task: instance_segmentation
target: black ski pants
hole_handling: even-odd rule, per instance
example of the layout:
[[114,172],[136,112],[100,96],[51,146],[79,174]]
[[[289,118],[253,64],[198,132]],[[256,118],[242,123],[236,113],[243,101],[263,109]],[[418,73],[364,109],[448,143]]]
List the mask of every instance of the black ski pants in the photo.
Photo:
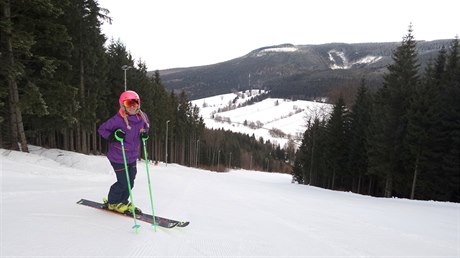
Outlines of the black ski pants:
[[[115,172],[117,180],[110,188],[108,196],[108,204],[116,204],[122,202],[126,204],[128,203],[129,195],[128,182],[126,178],[126,174],[124,164],[112,163],[111,164]],[[136,162],[128,164],[128,172],[130,180],[131,188],[132,190],[134,186],[134,181],[137,173]]]

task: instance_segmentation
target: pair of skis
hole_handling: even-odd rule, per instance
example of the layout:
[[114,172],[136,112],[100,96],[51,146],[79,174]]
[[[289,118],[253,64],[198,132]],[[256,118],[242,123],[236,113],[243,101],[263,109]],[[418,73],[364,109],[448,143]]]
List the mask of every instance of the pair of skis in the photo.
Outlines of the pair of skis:
[[[179,221],[175,220],[152,215],[139,212],[135,214],[137,220],[143,221],[150,224],[159,226],[164,228],[185,227],[190,223],[187,221]],[[133,217],[133,214],[131,212],[127,213],[121,213],[107,209],[107,205],[93,201],[84,199],[80,199],[77,203],[78,204],[90,207],[109,212],[123,216],[128,217]]]
[[149,189],[150,198],[152,211],[152,215],[145,214],[141,213],[136,214],[131,187],[131,186],[126,157],[124,145],[124,139],[117,136],[118,129],[114,134],[116,139],[121,143],[123,158],[130,199],[132,206],[132,210],[126,214],[117,212],[111,211],[107,209],[105,204],[99,203],[93,201],[82,199],[76,203],[79,204],[112,212],[121,215],[132,217],[134,220],[134,225],[133,227],[137,233],[140,226],[137,224],[137,220],[145,221],[146,222],[152,224],[155,230],[157,225],[163,227],[168,228],[172,228],[176,226],[183,227],[187,226],[190,222],[182,222],[178,221],[155,216],[151,185],[149,172],[148,159],[146,144],[148,137],[141,137],[143,145],[146,167]]

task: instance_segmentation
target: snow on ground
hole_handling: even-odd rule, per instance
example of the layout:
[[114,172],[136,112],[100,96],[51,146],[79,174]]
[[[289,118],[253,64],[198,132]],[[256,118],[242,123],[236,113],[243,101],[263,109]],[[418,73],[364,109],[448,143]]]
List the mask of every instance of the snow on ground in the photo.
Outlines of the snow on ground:
[[[282,148],[288,141],[289,136],[293,138],[299,135],[302,136],[306,128],[307,119],[317,116],[321,117],[326,116],[332,110],[332,106],[329,104],[300,100],[294,101],[287,99],[269,98],[251,105],[247,105],[242,107],[237,106],[264,92],[265,91],[253,90],[251,91],[225,94],[192,101],[192,104],[200,108],[200,114],[203,118],[207,128],[223,129],[250,135],[254,134],[256,138],[263,137],[264,140],[269,140],[273,143],[280,144]],[[282,131],[287,137],[274,137],[268,132],[272,129],[277,129]],[[257,125],[261,125],[257,128],[250,128],[251,123]],[[235,106],[230,110],[222,110],[231,105]],[[216,121],[215,117],[220,117],[223,122]],[[239,97],[235,100],[238,95]]]
[[[292,184],[290,175],[239,170],[226,173],[215,173],[171,164],[149,165],[153,190],[156,215],[192,221],[187,228],[164,229],[158,228],[156,233],[151,226],[142,222],[138,235],[132,228],[134,220],[75,204],[80,199],[102,200],[115,178],[108,161],[103,156],[88,156],[55,149],[47,149],[31,146],[31,154],[0,149],[0,180],[1,192],[0,215],[0,257],[221,257],[428,257],[460,257],[460,204],[440,202],[377,198],[344,192],[331,191],[314,187]],[[145,162],[139,162],[134,197],[137,206],[148,212],[150,208]]]
[[277,52],[294,52],[298,50],[298,48],[294,46],[286,46],[284,47],[277,47],[265,48],[259,51],[256,55],[258,57],[260,57],[270,53]]
[[[329,66],[332,70],[341,69],[350,69],[353,65],[360,64],[371,64],[376,62],[383,58],[382,56],[376,56],[368,55],[352,62],[349,61],[343,51],[333,49],[329,51],[328,50],[329,60],[333,63]],[[341,61],[338,64],[337,61]]]

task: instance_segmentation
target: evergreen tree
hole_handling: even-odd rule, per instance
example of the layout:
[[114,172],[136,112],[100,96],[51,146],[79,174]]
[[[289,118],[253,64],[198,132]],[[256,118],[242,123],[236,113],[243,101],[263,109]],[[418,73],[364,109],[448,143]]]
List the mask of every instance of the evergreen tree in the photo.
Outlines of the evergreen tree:
[[293,176],[293,181],[302,184],[307,184],[311,183],[311,179],[308,177],[308,173],[307,169],[311,159],[311,150],[308,149],[314,146],[313,145],[311,137],[310,138],[311,132],[311,125],[305,130],[301,144],[296,152],[293,170],[292,172]]
[[[292,171],[293,179],[292,177],[292,182],[296,182],[300,184],[304,184],[304,174],[305,176],[304,169],[304,162],[302,162],[301,157],[303,157],[306,155],[305,154],[300,147],[296,152],[295,156],[296,156],[295,160],[294,161],[294,165]],[[301,147],[303,145],[302,143]]]
[[[441,82],[441,77],[444,72],[445,62],[445,50],[441,50],[438,58],[434,66],[428,65],[423,82],[418,85],[411,99],[410,107],[407,113],[407,136],[406,134],[404,145],[408,152],[408,155],[406,167],[413,172],[410,198],[413,199],[415,195],[415,190],[417,183],[417,179],[422,175],[421,183],[425,185],[420,190],[426,193],[432,189],[436,180],[433,180],[435,175],[431,174],[436,165],[431,163],[436,160],[434,151],[436,150],[437,136],[436,129],[439,124],[439,111],[437,110],[439,106],[439,89]],[[422,180],[428,176],[431,180]],[[432,185],[430,188],[428,185]]]
[[[128,89],[137,90],[130,85],[133,85],[131,82],[134,64],[134,60],[126,48],[126,47],[120,40],[116,41],[112,40],[108,46],[106,50],[107,59],[108,67],[108,71],[107,75],[108,79],[104,88],[103,89],[103,94],[101,97],[104,103],[113,103],[114,99],[116,100],[124,90],[124,72],[121,66],[126,65],[132,68],[126,71],[127,87]],[[105,117],[116,112],[119,108],[118,104],[114,105],[108,105],[105,107],[101,107],[104,111]]]
[[343,179],[347,176],[348,172],[347,168],[348,152],[347,148],[348,144],[347,139],[348,139],[349,127],[348,114],[343,97],[340,96],[338,100],[335,104],[331,116],[326,124],[327,140],[327,156],[328,166],[331,171],[331,179],[329,189],[336,189],[336,183],[338,178]]
[[106,58],[104,44],[106,40],[105,36],[101,32],[101,26],[103,21],[110,22],[110,18],[106,15],[108,11],[99,7],[97,1],[93,0],[77,0],[69,2],[66,12],[66,25],[72,40],[73,47],[71,64],[73,68],[72,85],[78,89],[78,103],[79,107],[76,111],[76,114],[79,118],[76,124],[75,138],[76,146],[76,151],[87,153],[90,151],[89,140],[91,134],[95,140],[96,135],[97,109],[102,106],[99,100],[105,90],[100,88],[106,85],[107,79],[108,68],[106,64]]
[[318,117],[314,117],[307,121],[307,128],[304,133],[301,144],[296,153],[295,156],[293,171],[293,181],[305,184],[326,187],[323,181],[328,178],[327,174],[326,161],[327,157],[325,155],[327,146],[326,145],[326,138],[327,138],[325,126],[326,126],[326,122]]
[[371,119],[372,99],[363,79],[362,83],[358,90],[356,99],[351,109],[350,117],[349,152],[348,168],[353,178],[352,190],[358,193],[361,193],[362,179],[367,173],[369,160],[368,161],[369,129]]
[[19,104],[19,91],[18,86],[19,74],[24,74],[24,68],[22,63],[18,59],[18,54],[22,54],[26,56],[30,56],[30,49],[33,43],[33,35],[24,28],[18,20],[23,17],[13,18],[17,16],[15,11],[28,6],[21,1],[14,2],[12,6],[10,0],[2,0],[1,3],[2,22],[0,23],[1,35],[1,53],[4,53],[4,57],[1,58],[1,74],[4,79],[2,85],[8,85],[9,123],[10,125],[9,130],[11,142],[9,148],[15,150],[20,150],[17,141],[21,143],[22,150],[27,151],[27,141],[25,135],[22,117],[22,113]]
[[[4,74],[10,88],[9,95],[11,134],[12,148],[16,150],[15,144],[19,139],[23,151],[27,151],[27,144],[24,131],[22,118],[25,118],[26,127],[35,128],[28,133],[34,133],[42,128],[47,129],[47,116],[55,113],[56,101],[63,98],[62,93],[67,87],[65,72],[69,70],[68,60],[71,48],[70,40],[65,27],[59,20],[63,15],[63,8],[69,2],[65,1],[39,0],[41,1],[2,1],[2,11],[5,15],[4,20],[0,25],[2,33],[2,50],[7,58],[2,60],[2,74]],[[35,119],[43,123],[35,123]]]
[[459,40],[457,36],[453,41],[451,45],[447,56],[447,60],[445,78],[445,85],[441,94],[443,104],[442,108],[441,121],[443,129],[442,134],[446,140],[444,147],[445,151],[443,155],[442,168],[444,172],[443,178],[445,183],[443,186],[447,188],[442,197],[443,200],[460,201],[460,117],[460,57]]
[[459,167],[458,136],[460,129],[458,121],[460,116],[458,101],[459,91],[458,75],[460,70],[458,66],[458,41],[454,40],[449,53],[443,48],[434,63],[429,65],[422,82],[417,88],[416,93],[413,97],[408,115],[408,131],[405,143],[411,154],[407,167],[413,171],[411,198],[459,201],[458,193],[460,176]]
[[309,166],[309,175],[310,185],[314,185],[321,186],[325,188],[327,187],[328,174],[329,170],[327,157],[328,153],[328,143],[327,139],[328,135],[326,127],[327,121],[316,118],[314,121],[312,128],[312,139],[314,144],[312,146],[311,158]]
[[384,75],[384,84],[377,94],[376,120],[374,125],[375,133],[373,141],[375,145],[373,155],[377,155],[370,159],[373,172],[384,176],[385,180],[385,184],[384,193],[385,197],[391,197],[396,189],[398,196],[404,196],[405,192],[404,186],[409,180],[408,172],[405,166],[405,160],[409,155],[405,151],[404,142],[407,132],[407,114],[410,104],[410,99],[413,95],[417,84],[419,83],[416,43],[412,34],[412,28],[410,25],[408,33],[403,39],[402,43],[393,54],[393,59],[394,63],[388,66],[388,73]]

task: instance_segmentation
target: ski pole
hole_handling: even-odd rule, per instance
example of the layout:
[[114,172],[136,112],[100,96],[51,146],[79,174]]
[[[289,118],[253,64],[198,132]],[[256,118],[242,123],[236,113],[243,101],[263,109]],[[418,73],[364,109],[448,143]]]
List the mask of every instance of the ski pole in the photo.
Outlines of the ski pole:
[[128,169],[125,151],[124,147],[124,143],[123,138],[120,138],[116,136],[115,138],[121,142],[122,151],[124,162],[125,171],[127,180],[130,199],[132,206],[132,212],[134,220],[134,224],[133,228],[135,229],[136,235],[138,232],[138,228],[141,226],[137,224],[137,223],[135,211],[135,207],[134,205],[132,193],[131,186]]
[[144,151],[144,155],[146,164],[146,168],[147,174],[148,182],[150,197],[152,212],[153,222],[152,227],[153,225],[155,232],[156,230],[156,220],[154,210],[154,204],[152,194],[152,189],[150,179],[148,161],[148,157],[146,145],[146,140],[147,142],[148,137],[146,138],[142,138],[143,145]]

